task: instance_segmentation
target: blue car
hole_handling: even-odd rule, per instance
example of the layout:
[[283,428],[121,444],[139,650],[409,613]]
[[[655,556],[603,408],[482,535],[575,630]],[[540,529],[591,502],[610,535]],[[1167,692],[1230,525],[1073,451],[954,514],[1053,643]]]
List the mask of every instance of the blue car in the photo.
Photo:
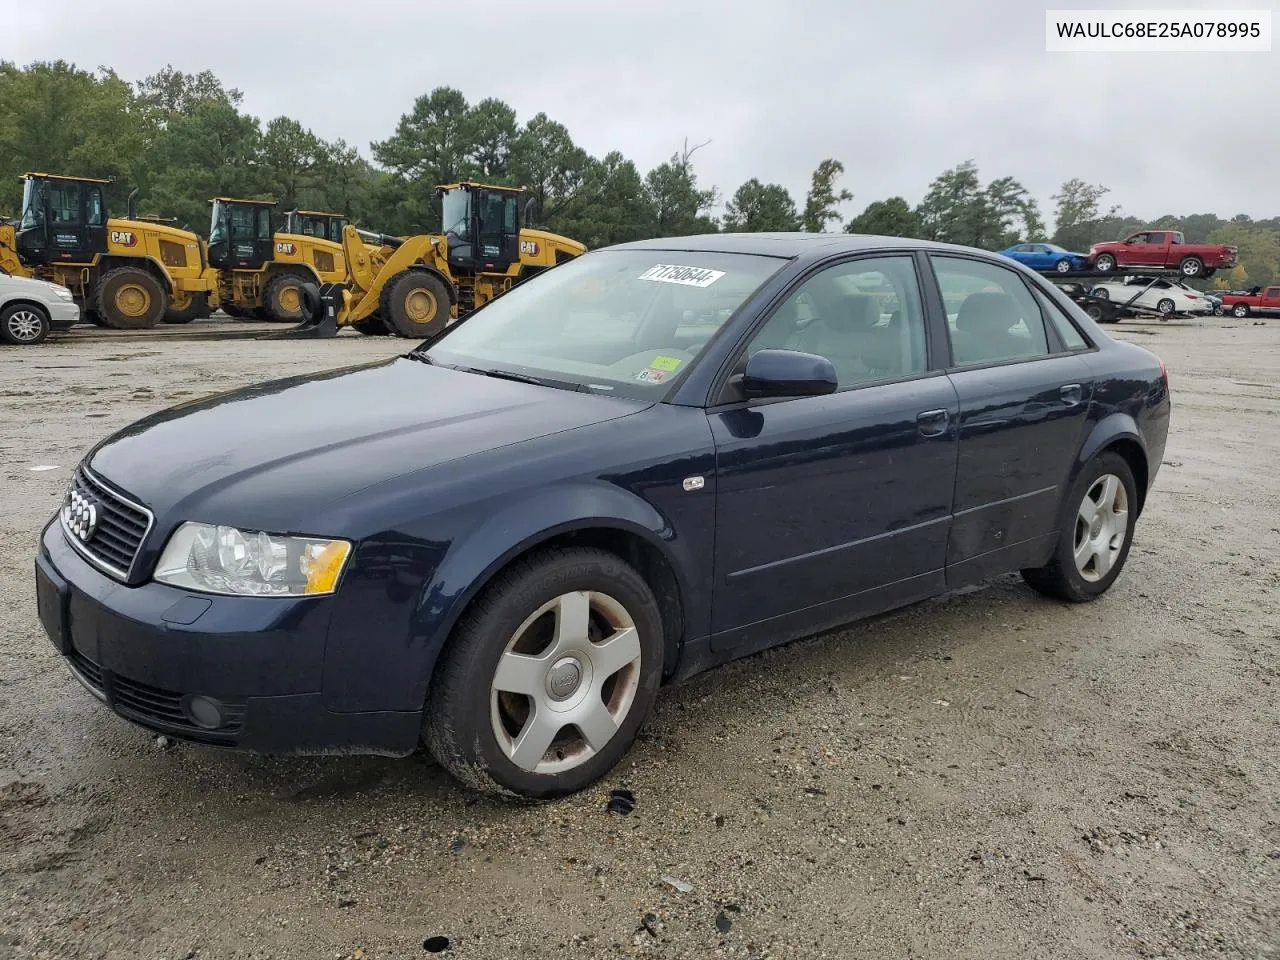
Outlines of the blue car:
[[642,241],[590,252],[527,280],[401,357],[257,385],[154,413],[103,440],[79,462],[61,508],[43,530],[34,566],[39,619],[73,675],[118,715],[151,730],[196,743],[267,753],[407,755],[424,745],[447,771],[475,789],[541,799],[584,789],[618,764],[650,713],[661,687],[741,656],[1016,570],[1035,591],[1073,603],[1100,597],[1120,575],[1165,448],[1171,401],[1163,363],[1148,349],[1111,339],[1048,280],[989,252],[928,242],[845,235],[739,234]]
[[1021,243],[999,252],[1004,256],[1008,257],[1036,270],[1043,271],[1053,270],[1062,273],[1083,271],[1087,269],[1087,257],[1083,254],[1071,252],[1053,244],[1045,243]]

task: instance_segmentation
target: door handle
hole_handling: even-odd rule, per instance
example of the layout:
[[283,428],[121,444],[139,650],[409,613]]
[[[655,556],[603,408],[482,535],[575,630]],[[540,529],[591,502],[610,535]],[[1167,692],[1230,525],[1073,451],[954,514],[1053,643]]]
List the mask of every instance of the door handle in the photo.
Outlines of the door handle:
[[922,437],[934,437],[943,435],[947,432],[950,416],[946,409],[940,409],[921,412],[917,416],[918,431]]
[[1060,396],[1063,402],[1068,406],[1073,406],[1081,402],[1082,398],[1082,388],[1080,384],[1069,384],[1060,387]]

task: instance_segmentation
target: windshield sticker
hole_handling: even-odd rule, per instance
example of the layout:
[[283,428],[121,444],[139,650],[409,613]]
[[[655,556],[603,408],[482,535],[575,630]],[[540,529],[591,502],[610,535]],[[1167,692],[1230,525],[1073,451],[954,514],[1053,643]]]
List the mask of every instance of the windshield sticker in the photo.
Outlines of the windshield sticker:
[[637,375],[635,379],[642,382],[658,383],[663,381],[668,378],[669,374],[668,372],[650,367],[643,370]]
[[650,368],[668,372],[676,372],[682,361],[678,358],[659,355],[650,362]]
[[697,287],[707,287],[725,275],[726,272],[691,266],[656,264],[641,275],[638,279],[659,282],[672,283]]

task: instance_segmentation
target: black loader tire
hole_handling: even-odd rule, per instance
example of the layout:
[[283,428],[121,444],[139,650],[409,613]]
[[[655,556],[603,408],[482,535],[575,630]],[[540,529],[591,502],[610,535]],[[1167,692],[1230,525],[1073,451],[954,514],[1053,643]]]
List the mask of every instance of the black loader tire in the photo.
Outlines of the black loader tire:
[[443,330],[450,318],[450,298],[448,290],[439,278],[422,270],[406,270],[390,280],[384,287],[381,295],[379,312],[390,331],[402,337],[414,339],[426,339]]
[[375,313],[369,317],[354,323],[352,327],[361,334],[369,336],[387,336],[391,332],[383,321],[381,316]]
[[185,307],[181,309],[167,308],[163,317],[163,322],[167,324],[183,324],[209,316],[207,298],[206,294],[193,294]]
[[308,318],[301,287],[306,283],[313,282],[309,276],[292,273],[279,273],[266,283],[263,293],[263,299],[266,318],[273,322],[287,323],[299,323]]
[[154,327],[163,317],[168,301],[168,295],[160,281],[145,269],[126,266],[112,269],[101,278],[96,291],[96,308],[106,326],[116,329],[146,329]]

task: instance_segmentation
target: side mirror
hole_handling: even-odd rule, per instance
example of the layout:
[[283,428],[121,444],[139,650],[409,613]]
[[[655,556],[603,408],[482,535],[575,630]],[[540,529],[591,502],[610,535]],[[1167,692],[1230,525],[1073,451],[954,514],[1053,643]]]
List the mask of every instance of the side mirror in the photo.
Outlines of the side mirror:
[[758,352],[748,360],[741,384],[744,395],[749,399],[818,396],[834,393],[838,386],[838,379],[832,363],[824,357],[790,350],[766,349]]

